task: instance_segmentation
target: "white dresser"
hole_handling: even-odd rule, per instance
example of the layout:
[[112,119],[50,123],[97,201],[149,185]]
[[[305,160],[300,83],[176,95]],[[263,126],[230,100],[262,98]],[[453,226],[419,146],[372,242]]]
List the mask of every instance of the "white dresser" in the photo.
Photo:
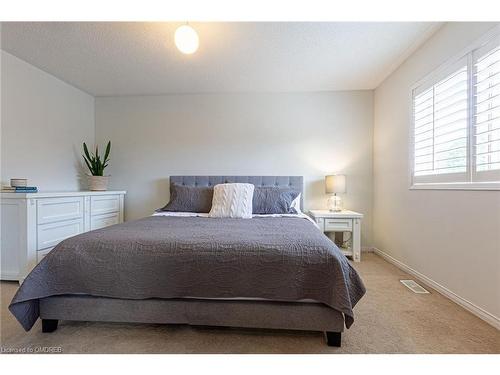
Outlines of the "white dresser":
[[18,193],[0,193],[1,215],[1,270],[0,279],[22,281],[31,270],[53,247],[66,238],[92,230],[123,222],[124,204],[125,191],[105,191],[99,192],[80,191],[76,192]]

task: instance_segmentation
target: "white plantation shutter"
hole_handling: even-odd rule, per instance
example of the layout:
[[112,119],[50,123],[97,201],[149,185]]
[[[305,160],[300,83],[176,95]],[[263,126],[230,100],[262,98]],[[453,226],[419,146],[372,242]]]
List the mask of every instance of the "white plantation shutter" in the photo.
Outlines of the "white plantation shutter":
[[473,132],[474,136],[473,147],[474,147],[473,164],[473,179],[477,181],[500,181],[500,50],[499,41],[497,40],[474,52],[473,66],[474,98]]
[[415,86],[412,92],[412,110],[413,122],[412,141],[413,145],[412,164],[412,186],[433,186],[485,188],[500,188],[500,26],[490,37],[477,42],[463,57],[439,69]]
[[466,181],[468,133],[468,83],[467,62],[464,58],[441,75],[441,80],[433,79],[436,83],[425,89],[415,90],[413,105],[414,131],[414,177],[416,181],[427,182]]

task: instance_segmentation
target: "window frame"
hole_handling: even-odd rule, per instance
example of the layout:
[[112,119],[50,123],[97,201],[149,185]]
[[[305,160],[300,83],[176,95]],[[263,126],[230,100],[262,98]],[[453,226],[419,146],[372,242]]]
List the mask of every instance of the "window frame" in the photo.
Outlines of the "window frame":
[[[409,190],[500,190],[500,179],[497,181],[473,181],[473,176],[477,175],[473,164],[475,161],[475,148],[473,132],[474,128],[473,118],[474,114],[474,102],[472,99],[474,74],[473,67],[474,63],[473,58],[473,52],[493,43],[494,39],[500,37],[500,25],[494,27],[474,42],[469,45],[459,53],[455,55],[429,73],[410,87],[409,100],[409,112],[410,116],[409,137]],[[414,176],[415,160],[415,140],[414,101],[415,96],[418,95],[417,91],[422,92],[436,84],[444,77],[452,72],[455,66],[456,68],[465,59],[467,66],[467,70],[473,73],[468,75],[468,91],[467,142],[467,165],[465,173],[452,173],[448,174],[419,176]],[[464,174],[466,177],[466,181],[456,181],[455,178],[461,177],[463,180]],[[494,174],[500,174],[500,170],[494,170]]]

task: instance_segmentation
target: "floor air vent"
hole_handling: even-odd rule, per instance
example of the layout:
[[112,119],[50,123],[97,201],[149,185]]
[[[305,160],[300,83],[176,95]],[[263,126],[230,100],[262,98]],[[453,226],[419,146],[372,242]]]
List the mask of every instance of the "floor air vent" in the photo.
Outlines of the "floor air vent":
[[400,280],[400,282],[408,288],[415,293],[420,294],[429,294],[429,291],[428,291],[416,282],[413,280]]

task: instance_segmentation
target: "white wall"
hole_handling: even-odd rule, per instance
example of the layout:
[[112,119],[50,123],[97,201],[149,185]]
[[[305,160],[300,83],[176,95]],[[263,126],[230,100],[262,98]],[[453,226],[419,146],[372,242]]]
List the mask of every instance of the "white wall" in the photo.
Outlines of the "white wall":
[[346,207],[365,213],[362,238],[363,245],[371,245],[372,149],[373,95],[371,91],[353,91],[349,92],[245,94],[213,94],[136,97],[110,97],[96,98],[96,138],[102,144],[112,140],[110,171],[112,189],[127,189],[126,216],[128,220],[145,216],[168,201],[168,175],[304,175],[306,180],[305,208],[324,208],[326,204],[323,179],[327,173],[342,172],[347,175]]
[[86,181],[79,185],[79,176],[81,172],[81,148],[84,141],[93,144],[95,136],[94,105],[94,98],[80,90],[1,50],[2,61],[1,100],[2,107],[1,118],[1,179],[2,185],[8,185],[12,177],[27,178],[29,185],[36,185],[41,190],[76,190],[86,186]]
[[463,49],[495,25],[486,23],[454,23],[446,25],[441,29],[376,89],[374,104],[374,194],[373,198],[374,216],[374,243],[376,247],[443,286],[464,299],[500,318],[500,191],[456,191],[408,190],[410,112],[410,86]]

